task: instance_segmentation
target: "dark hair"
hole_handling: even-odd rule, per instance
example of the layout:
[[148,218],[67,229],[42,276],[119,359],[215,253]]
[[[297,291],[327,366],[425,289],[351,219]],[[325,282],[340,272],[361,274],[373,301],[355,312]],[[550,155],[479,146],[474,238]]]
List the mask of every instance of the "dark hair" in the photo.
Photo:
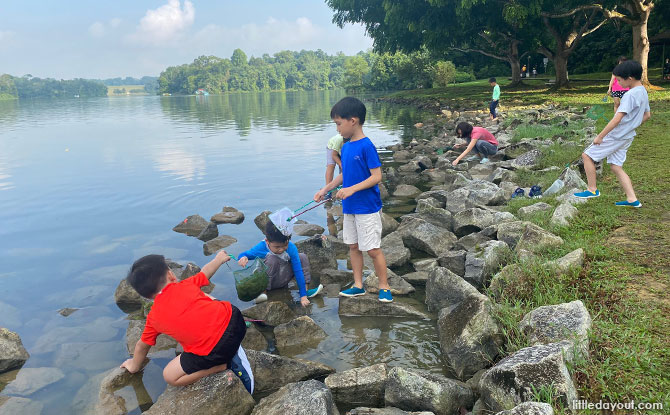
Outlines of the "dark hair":
[[281,243],[285,243],[290,240],[290,236],[286,236],[280,231],[277,228],[271,221],[268,221],[265,227],[265,233],[266,237],[269,242]]
[[354,97],[344,97],[332,107],[330,115],[331,119],[338,117],[346,119],[350,119],[355,117],[359,119],[360,126],[364,124],[366,117],[366,107],[360,100]]
[[151,298],[160,291],[161,286],[165,282],[167,273],[169,269],[164,257],[165,256],[153,254],[142,257],[134,262],[126,279],[131,286],[142,296],[146,298]]
[[623,62],[628,60],[627,57],[623,56],[620,56],[617,60],[617,65]]
[[641,80],[643,69],[641,65],[637,62],[633,60],[626,60],[614,68],[613,73],[616,76],[626,79],[631,77],[637,80]]
[[456,129],[456,133],[458,136],[458,130],[460,130],[462,134],[462,135],[458,137],[467,138],[469,138],[471,135],[473,129],[472,125],[466,122],[461,122],[457,125]]
[[489,83],[494,83],[496,82],[496,78],[495,77],[491,77],[489,80]]

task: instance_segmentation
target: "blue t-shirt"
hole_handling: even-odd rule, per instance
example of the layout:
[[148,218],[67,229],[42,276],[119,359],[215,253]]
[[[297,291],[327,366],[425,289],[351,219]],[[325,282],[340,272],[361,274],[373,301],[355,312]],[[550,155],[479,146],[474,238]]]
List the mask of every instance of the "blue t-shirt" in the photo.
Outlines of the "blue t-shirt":
[[[356,141],[349,141],[344,144],[341,151],[341,155],[343,179],[343,187],[350,187],[366,180],[371,176],[370,170],[381,167],[381,163],[375,147],[369,138],[367,137]],[[344,214],[369,214],[378,212],[382,208],[382,204],[378,184],[370,188],[359,191],[342,201]]]
[[[287,250],[280,257],[287,255],[289,257],[299,291],[301,297],[306,296],[306,285],[298,250],[296,245],[292,242],[289,242]],[[265,259],[269,255],[276,255],[270,251],[265,239],[250,249],[239,254],[238,259],[246,257],[250,260],[257,258]]]

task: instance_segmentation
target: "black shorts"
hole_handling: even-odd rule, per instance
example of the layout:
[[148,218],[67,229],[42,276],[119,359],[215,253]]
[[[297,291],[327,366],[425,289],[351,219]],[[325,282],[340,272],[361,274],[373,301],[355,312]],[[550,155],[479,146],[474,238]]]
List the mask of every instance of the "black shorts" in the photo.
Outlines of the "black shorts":
[[621,90],[619,91],[613,91],[612,90],[611,95],[614,99],[614,97],[621,99],[623,96],[627,91]]
[[237,352],[244,337],[246,332],[246,325],[243,317],[239,309],[231,304],[232,313],[229,324],[219,340],[210,353],[206,356],[202,356],[187,352],[183,352],[180,356],[181,367],[186,374],[191,374],[201,370],[205,370],[223,364],[229,364]]

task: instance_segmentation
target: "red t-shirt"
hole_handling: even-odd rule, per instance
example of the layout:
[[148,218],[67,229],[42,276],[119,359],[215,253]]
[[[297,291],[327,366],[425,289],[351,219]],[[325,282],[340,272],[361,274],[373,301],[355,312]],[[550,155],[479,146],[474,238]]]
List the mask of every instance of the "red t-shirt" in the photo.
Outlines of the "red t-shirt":
[[203,356],[208,355],[217,343],[229,324],[232,311],[230,302],[213,300],[201,291],[200,287],[208,285],[210,280],[201,272],[193,276],[177,283],[170,283],[155,297],[153,305],[147,317],[146,324],[141,339],[145,343],[152,346],[156,344],[156,339],[159,334],[165,334],[177,340],[183,347],[184,351]]
[[480,127],[473,127],[473,129],[470,137],[473,139],[483,140],[497,146],[498,143],[493,134],[489,132],[486,128]]

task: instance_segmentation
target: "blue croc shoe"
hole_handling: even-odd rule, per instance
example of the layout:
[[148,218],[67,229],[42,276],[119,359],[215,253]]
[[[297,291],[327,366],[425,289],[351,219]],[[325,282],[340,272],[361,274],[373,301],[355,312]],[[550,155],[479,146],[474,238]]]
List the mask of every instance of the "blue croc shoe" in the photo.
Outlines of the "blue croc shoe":
[[524,189],[520,188],[517,188],[514,192],[511,197],[512,199],[520,197],[524,197],[525,193]]
[[620,201],[615,203],[616,206],[629,207],[639,208],[643,206],[642,205],[639,201],[640,200],[637,200],[633,202],[624,201]]
[[249,393],[253,393],[254,387],[254,380],[252,370],[244,349],[240,346],[236,354],[232,359],[229,365],[229,369],[234,372],[236,376],[238,376]]
[[542,194],[542,191],[540,186],[539,185],[535,185],[530,188],[528,197],[529,196],[531,198],[541,198]]
[[599,189],[594,192],[592,192],[587,189],[587,190],[581,192],[575,193],[574,194],[575,197],[580,198],[592,198],[599,197],[600,195]]
[[379,292],[379,296],[378,298],[380,302],[384,302],[389,303],[393,301],[393,298],[390,290],[386,289],[380,289]]
[[366,294],[366,291],[362,288],[360,288],[353,286],[351,288],[344,290],[339,293],[340,296],[347,297],[352,297],[364,295]]
[[323,285],[319,284],[319,286],[318,287],[313,289],[307,290],[307,297],[310,298],[311,298],[319,294],[323,289]]

